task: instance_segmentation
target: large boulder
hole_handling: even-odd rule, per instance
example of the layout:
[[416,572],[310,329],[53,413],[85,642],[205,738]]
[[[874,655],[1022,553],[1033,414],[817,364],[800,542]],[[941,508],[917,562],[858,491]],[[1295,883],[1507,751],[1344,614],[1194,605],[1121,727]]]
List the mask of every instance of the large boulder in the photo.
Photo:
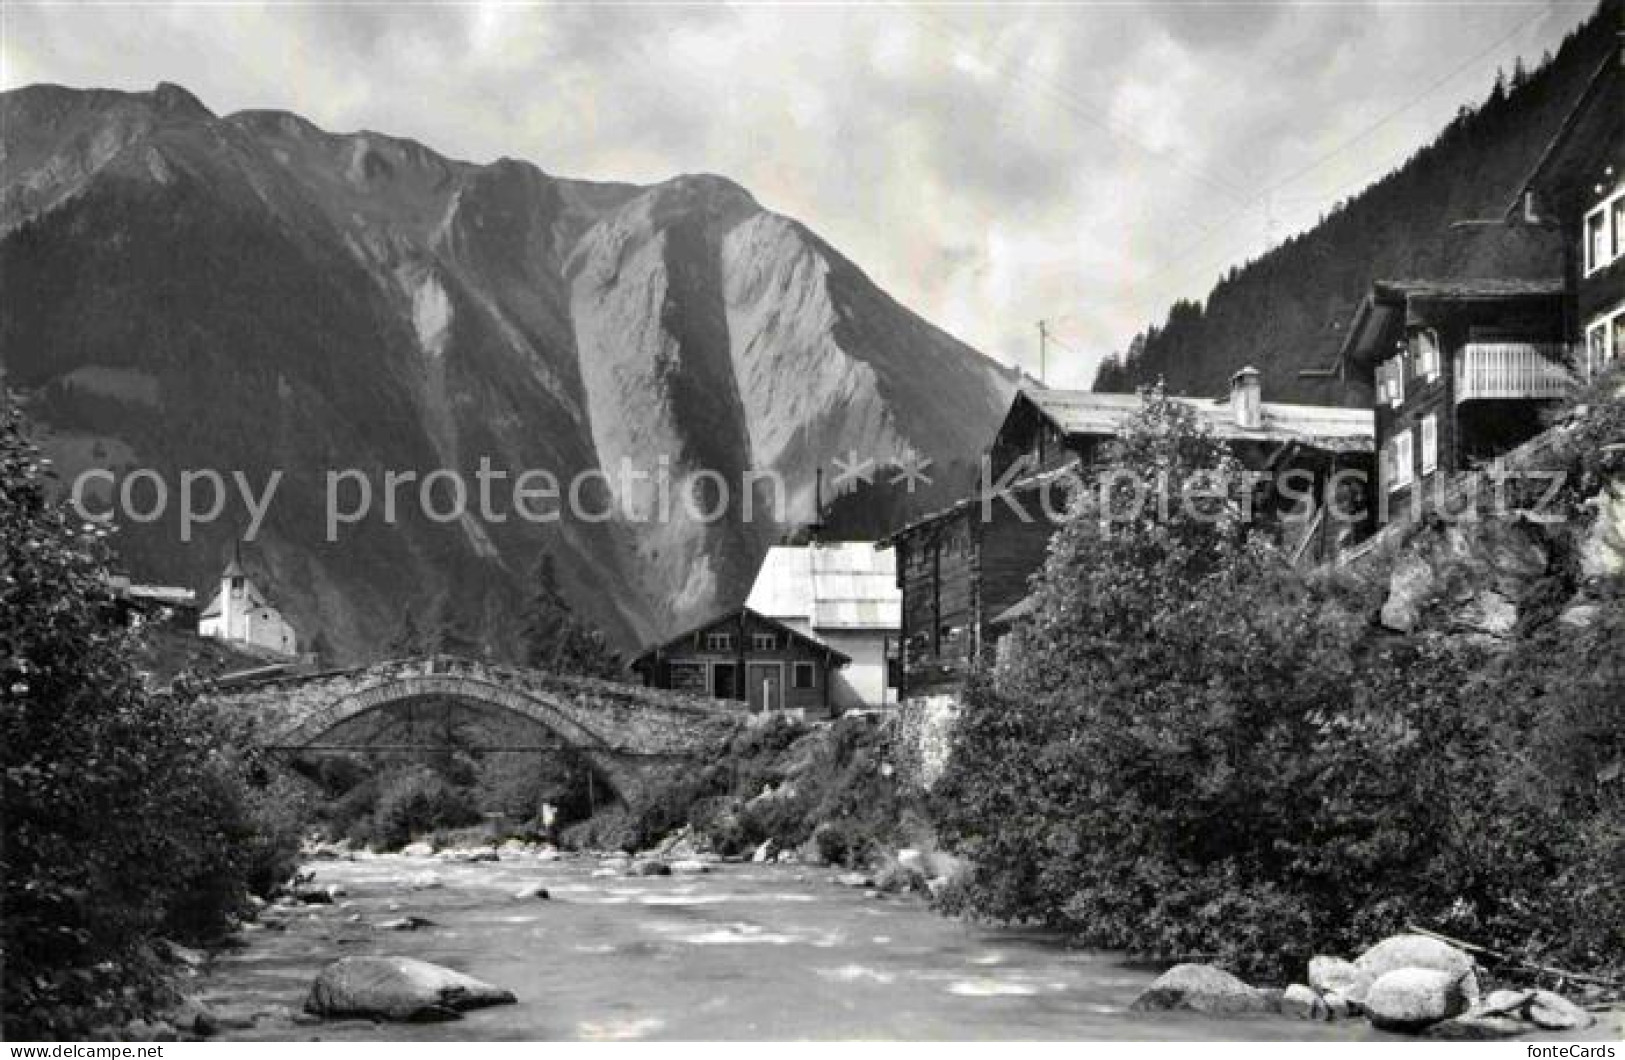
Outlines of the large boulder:
[[1402,967],[1380,975],[1372,984],[1365,998],[1365,1009],[1373,1025],[1381,1029],[1405,1033],[1417,1033],[1439,1022],[1466,1012],[1471,1004],[1463,983],[1472,977],[1471,971],[1457,973],[1422,967]]
[[314,1015],[331,1018],[354,1017],[407,1021],[455,1020],[463,1010],[484,1006],[516,1003],[514,994],[457,971],[409,957],[357,957],[342,958],[323,969],[312,985],[304,1009]]
[[1372,983],[1387,973],[1400,969],[1413,968],[1441,971],[1463,979],[1463,987],[1470,1002],[1477,1002],[1479,994],[1473,959],[1463,951],[1431,936],[1416,934],[1405,934],[1390,937],[1370,948],[1353,963],[1361,980],[1345,992],[1354,1001],[1361,1002]]
[[1518,611],[1517,605],[1496,590],[1485,589],[1478,591],[1456,609],[1454,621],[1462,629],[1491,637],[1508,637],[1517,625]]
[[1625,483],[1614,482],[1607,485],[1589,502],[1596,510],[1588,531],[1579,544],[1580,574],[1584,577],[1607,577],[1625,573]]
[[1538,527],[1509,520],[1491,519],[1423,527],[1403,545],[1389,573],[1388,591],[1380,615],[1383,626],[1401,632],[1414,632],[1435,607],[1466,602],[1466,607],[1449,607],[1454,625],[1498,637],[1516,621],[1516,606],[1527,599],[1550,569],[1550,549]]
[[1424,605],[1437,593],[1438,585],[1433,568],[1420,554],[1408,551],[1401,554],[1391,571],[1387,596],[1381,609],[1380,620],[1384,627],[1399,632],[1410,632],[1418,625]]
[[1131,1008],[1137,1011],[1189,1010],[1211,1015],[1240,1015],[1276,1011],[1279,1002],[1273,995],[1250,986],[1229,973],[1213,966],[1196,964],[1180,964],[1170,969],[1151,984],[1133,1003]]

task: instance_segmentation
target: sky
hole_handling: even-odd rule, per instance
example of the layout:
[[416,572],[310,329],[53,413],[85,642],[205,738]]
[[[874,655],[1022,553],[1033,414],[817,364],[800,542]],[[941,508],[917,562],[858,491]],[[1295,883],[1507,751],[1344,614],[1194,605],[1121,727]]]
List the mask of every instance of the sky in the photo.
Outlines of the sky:
[[1028,4],[743,4],[329,3],[0,4],[0,88],[42,82],[143,91],[164,80],[183,84],[218,114],[249,108],[292,109],[331,131],[371,130],[415,138],[446,155],[482,162],[505,156],[528,159],[554,175],[651,183],[685,172],[721,173],[745,186],[765,206],[803,221],[842,251],[898,300],[987,354],[1037,373],[1039,320],[1054,337],[1046,364],[1051,385],[1088,386],[1099,359],[1163,316],[1174,298],[1201,298],[1225,269],[1262,253],[1403,161],[1522,56],[1532,66],[1593,10],[1593,2],[1117,2]]

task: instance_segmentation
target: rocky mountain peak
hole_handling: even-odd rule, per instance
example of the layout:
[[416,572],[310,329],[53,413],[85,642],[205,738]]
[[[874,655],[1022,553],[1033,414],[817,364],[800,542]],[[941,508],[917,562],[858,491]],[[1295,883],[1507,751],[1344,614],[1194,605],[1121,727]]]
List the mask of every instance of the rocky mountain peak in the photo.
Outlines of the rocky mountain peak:
[[[417,142],[376,132],[332,134],[291,113],[253,110],[218,119],[178,85],[141,95],[32,88],[0,95],[7,136],[0,168],[0,219],[31,218],[29,236],[0,224],[0,302],[14,308],[0,330],[0,364],[50,431],[67,477],[88,466],[239,469],[259,480],[279,468],[289,477],[258,541],[268,581],[298,628],[345,660],[382,651],[404,611],[450,615],[500,651],[524,593],[523,577],[544,550],[554,556],[566,592],[625,647],[655,639],[743,599],[762,555],[807,509],[815,468],[856,447],[880,462],[917,451],[945,464],[974,456],[1001,416],[1011,385],[993,363],[903,308],[799,223],[767,211],[739,184],[716,174],[686,174],[652,186],[567,180],[510,157],[484,166],[450,159]],[[482,460],[512,473],[541,468],[567,488],[579,475],[670,474],[713,472],[731,483],[731,505],[718,520],[655,512],[656,492],[617,482],[582,493],[588,518],[433,521],[408,510],[392,525],[362,521],[335,543],[323,541],[321,469],[350,468],[474,471]],[[128,525],[119,535],[125,564],[153,581],[203,585],[241,527],[222,521],[186,544],[165,524]],[[777,474],[788,496],[743,518],[745,472]]]

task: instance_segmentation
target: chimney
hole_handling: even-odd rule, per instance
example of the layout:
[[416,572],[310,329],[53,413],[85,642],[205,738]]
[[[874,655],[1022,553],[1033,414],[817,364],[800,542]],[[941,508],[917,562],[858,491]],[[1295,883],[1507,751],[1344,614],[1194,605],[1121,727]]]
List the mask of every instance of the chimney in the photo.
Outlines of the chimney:
[[824,517],[823,484],[823,470],[821,466],[816,468],[815,479],[814,517],[807,528],[808,532],[809,544],[815,546],[820,543],[822,534],[825,528]]
[[1242,428],[1253,430],[1262,429],[1261,375],[1257,369],[1247,366],[1235,373],[1230,379],[1230,408],[1235,423]]

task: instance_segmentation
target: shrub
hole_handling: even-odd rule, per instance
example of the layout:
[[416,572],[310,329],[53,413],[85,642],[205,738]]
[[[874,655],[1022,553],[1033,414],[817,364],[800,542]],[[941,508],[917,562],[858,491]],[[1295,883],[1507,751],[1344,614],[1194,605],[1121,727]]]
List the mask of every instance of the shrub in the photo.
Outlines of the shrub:
[[[1057,534],[1036,588],[1036,616],[1011,635],[997,673],[972,682],[937,802],[943,837],[974,862],[974,872],[949,899],[968,912],[1003,920],[1035,920],[1067,929],[1089,944],[1169,958],[1202,956],[1254,975],[1297,973],[1312,952],[1351,952],[1411,922],[1429,923],[1499,949],[1560,954],[1589,964],[1621,949],[1620,903],[1597,890],[1619,875],[1625,627],[1616,594],[1584,636],[1565,626],[1498,660],[1439,636],[1400,638],[1375,629],[1332,587],[1311,586],[1232,520],[1155,515],[1107,525],[1084,492]],[[1195,426],[1152,396],[1146,416],[1130,428],[1113,469],[1148,484],[1158,475],[1187,481],[1220,461]]]
[[163,933],[204,940],[227,924],[243,904],[246,888],[277,872],[289,849],[289,836],[272,808],[274,775],[232,749],[234,743],[182,690],[164,694],[147,688],[132,661],[140,656],[134,634],[120,623],[106,580],[107,552],[99,530],[82,525],[48,497],[49,467],[24,437],[19,414],[11,408],[0,414],[0,672],[0,765],[3,769],[4,843],[0,845],[0,945],[3,949],[4,1031],[14,1037],[65,1038],[142,1014],[162,1002],[167,989],[150,943]]
[[413,766],[389,775],[381,780],[367,840],[380,848],[395,849],[410,843],[414,837],[442,829],[455,829],[475,824],[481,821],[480,810],[466,788],[456,785],[428,766]]

